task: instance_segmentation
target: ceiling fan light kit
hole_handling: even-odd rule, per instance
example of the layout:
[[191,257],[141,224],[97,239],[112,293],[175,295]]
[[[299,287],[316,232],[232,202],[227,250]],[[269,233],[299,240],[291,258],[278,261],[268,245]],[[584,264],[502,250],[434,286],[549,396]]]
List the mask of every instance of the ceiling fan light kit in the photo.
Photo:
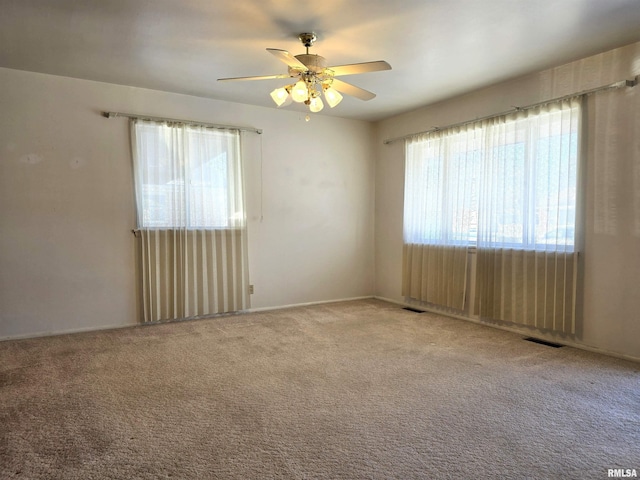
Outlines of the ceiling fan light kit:
[[292,99],[290,95],[291,88],[289,87],[278,88],[272,91],[270,95],[278,107],[284,106],[292,103]]
[[301,33],[298,38],[306,48],[306,53],[294,56],[284,50],[267,48],[269,52],[288,65],[288,73],[264,76],[227,78],[218,79],[218,81],[234,81],[257,80],[287,78],[298,80],[294,83],[275,89],[269,94],[278,107],[287,106],[294,102],[303,103],[308,106],[310,111],[314,113],[321,111],[324,107],[322,95],[331,109],[336,106],[344,99],[340,92],[366,101],[376,97],[373,93],[343,81],[333,78],[339,76],[388,70],[392,67],[385,61],[379,61],[328,67],[326,59],[319,55],[309,53],[309,49],[318,37],[313,33]]
[[329,86],[323,86],[325,98],[331,109],[337,105],[342,101],[343,97],[338,91],[333,88]]

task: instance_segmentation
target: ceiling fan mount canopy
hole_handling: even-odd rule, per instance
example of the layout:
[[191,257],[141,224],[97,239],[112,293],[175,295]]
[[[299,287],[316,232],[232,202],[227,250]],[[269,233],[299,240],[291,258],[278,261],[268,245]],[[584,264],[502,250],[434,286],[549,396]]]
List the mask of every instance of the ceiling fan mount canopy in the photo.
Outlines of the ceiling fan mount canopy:
[[307,104],[312,112],[317,112],[323,109],[322,94],[332,109],[343,99],[339,92],[367,101],[375,98],[376,94],[335,78],[339,76],[366,73],[392,69],[386,61],[379,61],[333,66],[327,66],[328,62],[324,57],[314,54],[309,54],[309,49],[317,39],[316,33],[301,33],[298,37],[306,49],[306,53],[293,56],[286,50],[267,48],[268,52],[275,56],[288,66],[287,74],[245,77],[223,78],[217,81],[234,81],[280,79],[296,79],[296,83],[279,88],[271,92],[271,96],[278,107],[288,105],[294,102]]
[[317,39],[317,37],[315,33],[311,32],[312,33],[300,33],[298,37],[302,43],[306,48],[310,48],[314,43]]

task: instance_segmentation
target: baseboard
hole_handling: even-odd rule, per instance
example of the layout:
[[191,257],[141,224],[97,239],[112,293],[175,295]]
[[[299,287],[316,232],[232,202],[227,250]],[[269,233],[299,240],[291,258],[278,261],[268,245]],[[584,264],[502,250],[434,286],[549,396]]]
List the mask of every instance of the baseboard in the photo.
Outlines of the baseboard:
[[52,337],[57,336],[100,331],[134,327],[141,324],[137,323],[130,324],[125,324],[111,325],[92,327],[88,327],[73,329],[68,329],[52,332],[42,332],[25,334],[4,336],[0,337],[0,342],[5,341],[30,339],[46,337]]
[[[120,325],[111,325],[73,329],[69,329],[52,332],[41,332],[29,334],[12,335],[0,337],[0,342],[5,341],[30,339],[90,332],[134,327],[139,326],[145,326],[170,322],[171,321],[165,321],[161,322],[135,323]],[[203,317],[195,317],[191,319],[177,320],[175,321],[185,321],[220,317],[229,315],[286,309],[291,308],[324,304],[343,302],[374,298],[371,296],[360,296],[341,299],[336,299],[285,305],[279,306],[266,307],[244,310],[240,312],[220,314]]]
[[[391,303],[404,307],[410,307],[419,310],[444,316],[450,317],[488,327],[498,329],[525,336],[531,336],[531,332],[524,331],[517,328],[486,323],[477,318],[454,314],[434,309],[392,299],[380,296],[373,296],[372,298]],[[640,363],[640,357],[637,357],[603,349],[565,339],[551,338],[540,333],[540,338],[571,347],[591,352]]]
[[243,312],[251,313],[269,311],[308,306],[319,305],[333,303],[345,302],[352,301],[369,299],[376,298],[373,296],[370,295],[366,296],[352,297],[340,299],[325,300],[312,302],[308,302],[267,307],[251,308]]

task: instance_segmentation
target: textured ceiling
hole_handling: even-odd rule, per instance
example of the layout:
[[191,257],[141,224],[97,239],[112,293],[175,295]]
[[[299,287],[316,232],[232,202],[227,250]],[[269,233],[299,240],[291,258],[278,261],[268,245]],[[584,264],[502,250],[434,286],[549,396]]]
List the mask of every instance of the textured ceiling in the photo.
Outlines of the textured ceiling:
[[[284,49],[296,54],[305,52],[296,35],[313,30],[319,37],[311,52],[325,57],[333,65],[386,59],[394,70],[350,76],[342,79],[378,94],[376,98],[367,102],[348,97],[335,109],[324,108],[322,114],[370,120],[381,119],[503,80],[551,67],[640,40],[640,0],[368,0],[324,0],[319,2],[258,0],[0,0],[0,66],[4,67],[168,91],[275,108],[268,92],[289,82],[281,80],[230,83],[216,82],[216,78],[286,73],[286,65],[265,51],[266,47]],[[294,104],[287,109],[302,108]]]

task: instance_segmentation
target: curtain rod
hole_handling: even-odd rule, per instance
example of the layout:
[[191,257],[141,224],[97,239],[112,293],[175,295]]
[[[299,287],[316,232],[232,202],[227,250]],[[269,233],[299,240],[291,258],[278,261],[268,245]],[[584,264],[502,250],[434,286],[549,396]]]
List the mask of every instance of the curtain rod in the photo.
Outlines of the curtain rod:
[[447,125],[440,127],[434,127],[428,130],[409,134],[384,140],[383,144],[387,145],[400,140],[404,140],[419,135],[426,134],[447,129],[471,124],[498,117],[514,113],[531,109],[554,102],[566,100],[573,97],[590,95],[602,91],[616,89],[626,87],[633,87],[639,83],[640,75],[631,80],[625,80],[579,92],[539,102],[522,107],[515,107],[511,110],[485,116],[474,119]]
[[185,124],[195,126],[199,126],[211,128],[228,129],[251,132],[262,134],[263,130],[250,127],[242,127],[226,125],[222,125],[204,122],[198,122],[194,121],[159,117],[149,116],[118,112],[102,112],[102,115],[107,118],[113,118],[120,117],[144,120],[162,122],[172,122]]

